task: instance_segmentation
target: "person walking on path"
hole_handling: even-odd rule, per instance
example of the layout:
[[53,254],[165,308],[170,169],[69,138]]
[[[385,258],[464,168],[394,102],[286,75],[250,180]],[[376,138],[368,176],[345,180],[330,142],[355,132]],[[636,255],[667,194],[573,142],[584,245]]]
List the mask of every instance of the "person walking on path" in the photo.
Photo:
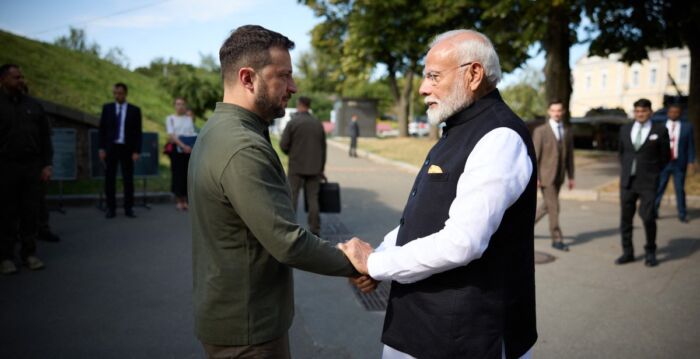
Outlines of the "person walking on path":
[[655,208],[657,214],[666,188],[671,175],[673,176],[679,222],[688,223],[686,204],[685,181],[686,175],[689,169],[693,170],[696,156],[693,135],[693,128],[691,122],[680,121],[682,110],[680,105],[674,104],[669,106],[668,111],[668,119],[666,122],[666,127],[669,134],[670,154],[670,161],[664,168],[661,173],[659,186],[656,197]]
[[50,134],[50,125],[43,108],[37,101],[28,95],[25,79],[18,65],[7,64],[0,66],[0,230],[0,274],[12,274],[18,272],[14,260],[16,240],[20,241],[20,260],[31,270],[43,269],[45,265],[36,255],[36,243],[38,235],[39,209],[42,194],[41,181],[49,181],[52,175],[52,163],[53,151]]
[[168,135],[168,141],[175,145],[175,149],[170,153],[171,165],[171,188],[176,200],[176,209],[184,211],[188,209],[187,185],[187,171],[192,147],[182,141],[181,137],[191,137],[196,136],[193,120],[187,113],[186,102],[184,98],[176,98],[174,103],[175,113],[170,115],[166,118],[166,131]]
[[116,83],[113,88],[114,103],[104,103],[100,119],[99,132],[99,157],[105,164],[105,190],[107,206],[106,218],[110,219],[116,217],[116,184],[117,166],[121,167],[124,189],[124,203],[125,215],[130,218],[134,218],[133,206],[134,202],[134,162],[139,159],[142,141],[142,118],[140,108],[127,102],[128,86],[123,83]]
[[562,100],[552,100],[548,108],[549,121],[535,129],[532,137],[537,159],[538,179],[538,186],[541,190],[544,203],[537,208],[535,223],[539,221],[544,215],[548,215],[550,232],[553,248],[568,252],[569,248],[563,241],[563,237],[559,222],[559,192],[566,176],[568,176],[568,188],[572,190],[575,184],[574,177],[574,166],[573,135],[569,127],[565,128],[562,122],[565,111]]
[[665,124],[654,124],[650,120],[652,114],[651,103],[648,99],[639,99],[634,104],[634,122],[625,125],[620,129],[619,148],[619,154],[621,166],[620,191],[621,219],[620,225],[623,254],[614,262],[619,265],[625,264],[635,260],[632,238],[633,230],[633,219],[639,199],[639,214],[643,223],[646,237],[645,254],[645,266],[652,267],[658,264],[656,257],[656,234],[657,230],[655,214],[655,201],[661,171],[669,161],[669,139]]
[[219,51],[224,90],[224,97],[202,129],[192,153],[188,174],[192,230],[195,333],[210,358],[289,358],[288,331],[292,323],[294,310],[292,267],[316,273],[335,276],[352,276],[358,273],[341,251],[298,225],[290,197],[289,185],[281,163],[265,132],[274,119],[284,115],[288,100],[296,91],[289,51],[295,44],[283,35],[255,25],[238,27],[225,41]]
[[300,97],[297,101],[297,112],[293,114],[291,119],[285,128],[280,141],[280,147],[283,152],[288,155],[288,178],[291,189],[292,206],[296,211],[299,192],[302,187],[308,204],[308,222],[311,232],[318,236],[320,231],[319,194],[321,181],[325,179],[324,169],[326,160],[326,138],[323,126],[319,120],[309,113],[311,101],[308,97]]
[[357,123],[358,117],[357,115],[352,115],[350,124],[349,124],[348,128],[350,140],[349,157],[357,157],[357,146],[358,138],[360,134],[359,124]]

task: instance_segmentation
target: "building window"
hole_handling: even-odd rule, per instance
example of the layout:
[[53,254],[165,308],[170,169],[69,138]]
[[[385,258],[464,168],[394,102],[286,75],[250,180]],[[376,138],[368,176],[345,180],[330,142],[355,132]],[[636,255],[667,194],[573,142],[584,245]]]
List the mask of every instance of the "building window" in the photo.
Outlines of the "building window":
[[638,87],[639,83],[639,70],[633,70],[632,75],[632,87]]
[[604,89],[606,88],[607,84],[607,73],[603,73],[601,77],[601,88]]
[[656,84],[657,74],[657,70],[654,68],[650,70],[650,85],[654,85]]
[[680,81],[686,82],[688,81],[688,77],[689,67],[687,63],[680,65],[679,78]]

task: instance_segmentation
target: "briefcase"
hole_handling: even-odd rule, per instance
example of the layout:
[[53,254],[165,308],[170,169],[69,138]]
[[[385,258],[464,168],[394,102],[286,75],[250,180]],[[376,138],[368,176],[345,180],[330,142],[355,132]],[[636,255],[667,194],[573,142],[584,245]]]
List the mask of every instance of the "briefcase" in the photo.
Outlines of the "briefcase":
[[[319,196],[319,200],[320,212],[327,213],[340,213],[341,211],[340,188],[339,183],[329,182],[321,182],[320,185]],[[306,212],[308,212],[308,203],[305,196],[304,207]]]

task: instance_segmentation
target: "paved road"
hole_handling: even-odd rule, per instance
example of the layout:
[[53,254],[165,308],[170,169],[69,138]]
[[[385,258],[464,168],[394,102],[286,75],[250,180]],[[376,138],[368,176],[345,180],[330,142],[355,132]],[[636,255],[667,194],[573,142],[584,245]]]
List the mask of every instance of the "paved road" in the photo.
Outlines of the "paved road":
[[[188,217],[167,205],[157,205],[150,211],[138,210],[139,218],[131,220],[121,216],[112,221],[104,220],[95,208],[70,208],[66,215],[52,214],[52,225],[64,240],[59,244],[40,243],[40,255],[49,265],[44,271],[0,278],[0,358],[203,358],[202,352],[192,333],[190,243]],[[550,251],[546,218],[536,226],[536,249],[557,256],[554,262],[537,266],[538,329],[541,336],[534,350],[535,358],[694,358],[699,357],[700,278],[700,212],[693,211],[690,225],[677,222],[671,209],[664,209],[659,225],[659,268],[646,269],[640,261],[619,268],[612,263],[620,251],[617,229],[619,212],[616,204],[566,201],[562,205],[562,225],[571,253]],[[379,339],[384,313],[365,310],[345,280],[295,271],[296,317],[290,334],[294,358],[378,358],[381,350]],[[396,224],[414,177],[408,170],[363,159],[349,159],[343,150],[331,149],[327,169],[329,179],[342,183],[343,215],[324,217],[323,235],[334,241],[355,234],[375,244]],[[642,231],[638,220],[634,243],[642,249]]]

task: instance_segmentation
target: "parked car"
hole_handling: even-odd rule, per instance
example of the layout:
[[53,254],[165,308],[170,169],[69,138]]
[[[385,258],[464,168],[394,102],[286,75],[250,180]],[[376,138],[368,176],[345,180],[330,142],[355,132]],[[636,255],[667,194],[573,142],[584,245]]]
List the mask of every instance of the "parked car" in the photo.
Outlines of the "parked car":
[[604,150],[609,151],[616,151],[619,146],[619,132],[621,126],[632,121],[625,116],[605,115],[600,116],[576,117],[570,119],[573,135],[575,148]]
[[414,136],[420,137],[427,136],[430,132],[430,124],[428,121],[427,116],[423,115],[424,116],[416,116],[413,121],[410,122],[408,126],[408,131],[409,135]]

